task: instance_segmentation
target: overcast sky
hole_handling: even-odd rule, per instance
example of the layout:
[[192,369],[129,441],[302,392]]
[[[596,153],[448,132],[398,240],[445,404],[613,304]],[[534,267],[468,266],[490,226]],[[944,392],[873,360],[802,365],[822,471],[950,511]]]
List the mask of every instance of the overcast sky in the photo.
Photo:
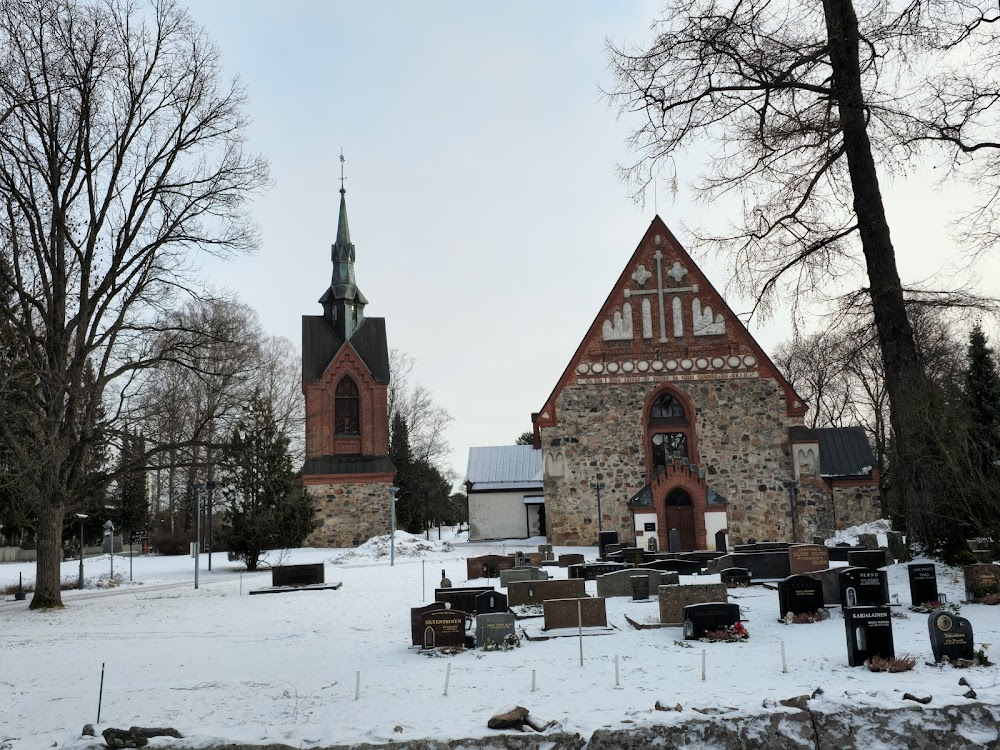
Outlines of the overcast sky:
[[[267,331],[299,343],[301,315],[321,313],[318,300],[330,282],[330,248],[336,233],[341,147],[345,156],[351,237],[357,248],[356,278],[369,303],[366,314],[386,318],[388,344],[416,359],[414,375],[454,417],[451,467],[463,480],[469,446],[509,444],[530,426],[530,414],[541,407],[654,215],[654,209],[685,243],[681,223],[725,222],[728,207],[695,205],[685,183],[699,176],[681,163],[679,192],[672,197],[664,185],[640,207],[630,200],[616,167],[631,158],[625,146],[630,124],[619,120],[599,92],[611,85],[604,41],[645,43],[659,2],[567,0],[486,2],[276,2],[264,0],[199,0],[190,10],[221,48],[226,74],[240,76],[247,88],[250,146],[270,159],[274,186],[254,204],[264,241],[256,257],[205,267],[213,282],[256,308]],[[933,277],[953,250],[946,240],[941,208],[961,200],[912,175],[908,181],[884,184],[901,272],[906,282]],[[792,335],[788,313],[749,328],[767,352]],[[703,258],[691,243],[686,244],[720,292],[729,280],[723,258]],[[749,308],[747,301],[728,297],[737,314]],[[983,282],[995,292],[997,274],[988,270]]]

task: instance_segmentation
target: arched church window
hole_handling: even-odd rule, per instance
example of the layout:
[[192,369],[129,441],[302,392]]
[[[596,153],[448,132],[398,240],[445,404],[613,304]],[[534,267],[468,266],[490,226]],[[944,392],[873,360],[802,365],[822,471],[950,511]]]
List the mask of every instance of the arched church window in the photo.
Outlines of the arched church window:
[[667,421],[681,421],[685,420],[685,415],[683,406],[677,398],[671,393],[664,393],[655,400],[650,410],[650,420],[654,422],[662,420]]
[[675,458],[688,458],[687,435],[682,432],[670,432],[668,433],[655,433],[651,440],[652,447],[653,465],[657,467],[662,467]]
[[665,391],[657,396],[650,406],[646,418],[646,445],[648,465],[653,473],[663,470],[677,458],[690,459],[694,454],[692,425],[690,423],[690,417],[680,396],[670,391]]
[[338,383],[335,393],[335,434],[340,435],[360,435],[360,403],[359,392],[356,384],[350,377],[346,376]]

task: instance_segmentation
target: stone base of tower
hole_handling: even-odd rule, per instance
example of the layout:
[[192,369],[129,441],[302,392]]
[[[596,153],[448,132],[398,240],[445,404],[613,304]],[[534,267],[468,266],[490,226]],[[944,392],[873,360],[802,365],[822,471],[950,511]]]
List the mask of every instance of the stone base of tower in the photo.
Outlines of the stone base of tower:
[[391,497],[388,490],[393,484],[393,474],[342,477],[332,476],[308,476],[303,478],[305,489],[311,499],[316,510],[316,528],[305,541],[306,546],[319,547],[355,547],[375,536],[388,534],[390,530],[390,507]]

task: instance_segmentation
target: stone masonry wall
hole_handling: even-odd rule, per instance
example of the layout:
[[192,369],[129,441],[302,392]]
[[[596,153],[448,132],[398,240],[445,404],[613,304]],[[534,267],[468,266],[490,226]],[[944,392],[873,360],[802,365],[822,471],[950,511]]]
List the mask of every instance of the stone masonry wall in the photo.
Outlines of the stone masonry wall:
[[882,517],[879,488],[876,484],[872,486],[834,486],[833,493],[834,512],[836,521],[836,528],[841,529],[865,523]]
[[589,484],[603,480],[602,503],[603,529],[617,531],[625,540],[633,537],[627,499],[646,483],[644,413],[647,396],[667,382],[688,396],[695,408],[694,420],[698,455],[691,460],[705,466],[708,485],[730,502],[727,511],[730,544],[741,543],[750,538],[762,540],[787,540],[790,536],[790,511],[787,491],[781,483],[793,476],[786,435],[789,424],[800,420],[786,416],[785,394],[774,379],[761,377],[677,379],[665,376],[650,382],[651,378],[583,379],[568,384],[558,396],[554,427],[540,428],[541,447],[547,451],[557,439],[564,458],[563,477],[545,475],[547,532],[555,544],[595,544],[597,536],[596,496]]
[[349,482],[333,485],[314,485],[306,487],[316,509],[316,520],[319,526],[306,540],[306,546],[323,547],[354,547],[375,536],[390,533],[390,497],[388,489],[391,485],[390,481],[369,482]]

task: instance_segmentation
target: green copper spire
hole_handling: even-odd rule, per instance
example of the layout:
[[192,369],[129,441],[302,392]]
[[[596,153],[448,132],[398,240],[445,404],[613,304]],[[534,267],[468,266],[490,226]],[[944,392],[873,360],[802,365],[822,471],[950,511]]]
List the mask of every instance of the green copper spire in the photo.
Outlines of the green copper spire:
[[339,216],[336,242],[331,246],[331,258],[333,266],[331,284],[319,301],[323,305],[325,317],[330,321],[338,335],[347,340],[360,325],[363,319],[363,311],[367,301],[356,285],[354,266],[356,255],[355,247],[350,238],[346,202],[346,190],[344,186],[343,165],[344,158],[341,153],[342,172],[341,179]]

